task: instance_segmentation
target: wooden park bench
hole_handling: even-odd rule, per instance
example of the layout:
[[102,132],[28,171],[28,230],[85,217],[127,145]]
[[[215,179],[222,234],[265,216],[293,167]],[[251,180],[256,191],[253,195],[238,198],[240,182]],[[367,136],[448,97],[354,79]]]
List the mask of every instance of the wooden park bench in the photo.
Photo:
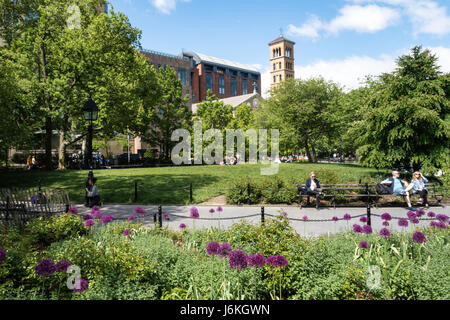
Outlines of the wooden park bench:
[[[329,198],[335,208],[339,199],[348,199],[355,198],[362,201],[367,205],[373,204],[378,207],[376,200],[387,197],[400,197],[392,194],[378,194],[376,190],[376,184],[321,184],[321,188],[323,193],[320,198],[325,199]],[[443,200],[443,195],[437,192],[435,183],[427,183],[426,186],[428,190],[428,199],[434,199],[438,204]],[[307,205],[310,205],[310,197],[315,197],[312,195],[302,194],[299,189],[306,186],[298,184],[298,204],[302,207],[302,201],[305,196],[307,199]],[[410,199],[418,197],[418,194],[411,194]],[[406,196],[400,196],[404,198]]]
[[59,215],[67,212],[69,208],[70,204],[69,196],[67,191],[63,190],[20,189],[16,188],[12,188],[8,189],[0,189],[0,224],[7,225],[24,225],[29,221],[34,218],[42,216],[49,217]]

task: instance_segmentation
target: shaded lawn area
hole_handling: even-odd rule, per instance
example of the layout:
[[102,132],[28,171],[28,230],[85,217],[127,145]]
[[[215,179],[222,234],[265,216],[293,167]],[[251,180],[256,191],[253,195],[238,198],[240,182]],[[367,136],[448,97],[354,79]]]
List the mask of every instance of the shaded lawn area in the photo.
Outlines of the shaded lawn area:
[[[189,204],[189,183],[193,184],[193,197],[194,203],[200,203],[209,199],[226,193],[226,189],[234,182],[247,177],[253,180],[270,179],[276,176],[298,183],[304,183],[311,171],[319,172],[318,179],[323,183],[327,183],[327,177],[321,176],[320,172],[337,176],[342,183],[357,183],[361,180],[378,181],[389,176],[389,171],[366,168],[353,164],[321,164],[299,163],[288,164],[282,163],[279,167],[278,174],[273,176],[262,176],[260,170],[268,165],[245,164],[233,166],[220,166],[164,167],[127,169],[95,170],[94,173],[103,203],[132,203],[134,199],[134,181],[138,180],[138,204]],[[86,170],[45,171],[3,170],[0,173],[0,188],[14,187],[29,188],[36,188],[41,180],[42,188],[50,188],[65,189],[69,191],[71,201],[77,203],[84,203],[84,185],[88,174]]]

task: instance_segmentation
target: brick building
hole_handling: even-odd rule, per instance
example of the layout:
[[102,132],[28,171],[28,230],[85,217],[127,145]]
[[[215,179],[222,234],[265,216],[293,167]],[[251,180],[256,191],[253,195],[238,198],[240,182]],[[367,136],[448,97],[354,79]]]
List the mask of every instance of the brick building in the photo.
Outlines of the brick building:
[[245,95],[253,92],[254,83],[256,84],[257,92],[261,95],[261,75],[257,68],[253,66],[209,56],[194,52],[183,52],[182,55],[188,58],[191,62],[192,103],[198,103],[206,100],[206,96],[207,90],[211,90],[215,96],[221,99],[236,96]]

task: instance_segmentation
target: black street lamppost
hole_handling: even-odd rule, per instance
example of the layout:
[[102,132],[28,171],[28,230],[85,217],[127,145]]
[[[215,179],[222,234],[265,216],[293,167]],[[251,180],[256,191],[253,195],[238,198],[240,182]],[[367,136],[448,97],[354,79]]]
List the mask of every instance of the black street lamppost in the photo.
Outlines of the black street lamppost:
[[91,164],[92,164],[92,150],[93,130],[93,126],[92,122],[97,120],[99,109],[95,102],[94,102],[92,98],[89,98],[89,99],[85,104],[82,110],[83,111],[85,120],[89,121],[90,122],[89,127],[86,152],[84,164],[86,169],[89,169]]

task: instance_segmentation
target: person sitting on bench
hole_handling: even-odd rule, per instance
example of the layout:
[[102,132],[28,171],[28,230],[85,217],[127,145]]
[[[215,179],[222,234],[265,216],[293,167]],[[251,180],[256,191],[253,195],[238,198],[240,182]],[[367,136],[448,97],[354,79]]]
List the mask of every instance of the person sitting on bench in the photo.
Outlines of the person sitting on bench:
[[97,185],[96,184],[97,179],[95,178],[90,178],[89,181],[89,188],[86,188],[88,203],[88,207],[92,208],[94,206],[99,206],[101,205],[100,200],[100,198]]
[[305,184],[306,192],[307,195],[314,195],[316,198],[316,209],[320,208],[319,207],[320,201],[320,196],[322,193],[319,182],[316,178],[315,172],[311,172],[310,174],[310,178],[307,179]]
[[408,209],[412,211],[416,211],[417,209],[413,207],[412,207],[410,199],[409,191],[413,188],[414,184],[408,184],[407,182],[400,179],[400,175],[398,171],[392,171],[392,176],[381,182],[379,183],[389,185],[389,188],[390,194],[398,195],[402,195],[406,196],[406,200],[408,205]]
[[424,177],[422,173],[421,173],[417,171],[413,173],[413,174],[411,182],[413,185],[413,192],[419,194],[420,198],[419,204],[423,204],[427,209],[429,207],[427,197],[428,195],[428,191],[424,183],[428,183],[428,179]]

